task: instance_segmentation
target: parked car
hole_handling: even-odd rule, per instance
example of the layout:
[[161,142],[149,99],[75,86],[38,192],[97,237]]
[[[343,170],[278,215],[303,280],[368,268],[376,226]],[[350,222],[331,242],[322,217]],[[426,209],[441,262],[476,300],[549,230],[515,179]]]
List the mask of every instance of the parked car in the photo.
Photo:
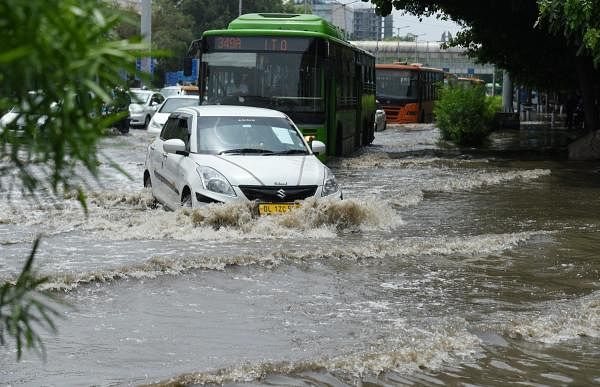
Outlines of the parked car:
[[163,127],[170,114],[178,108],[188,106],[199,105],[199,97],[192,95],[177,95],[173,96],[167,97],[154,114],[147,128],[148,132],[155,133],[159,133]]
[[144,186],[149,187],[154,197],[167,207],[172,209],[182,206],[197,207],[212,203],[223,203],[248,200],[258,202],[258,209],[261,214],[284,212],[298,205],[297,201],[312,197],[342,198],[342,194],[333,174],[315,155],[325,151],[325,144],[315,140],[309,146],[296,126],[286,115],[278,111],[263,108],[219,105],[206,105],[181,108],[171,114],[161,132],[148,147],[143,178]]
[[130,89],[131,97],[131,103],[129,106],[129,110],[130,126],[141,126],[145,128],[149,125],[151,119],[158,107],[164,100],[164,96],[160,93],[142,89]]
[[387,126],[386,119],[386,114],[384,109],[379,101],[376,101],[375,123],[375,131],[381,131],[385,130]]
[[[49,116],[45,115],[36,114],[31,110],[33,105],[34,107],[42,102],[42,96],[37,91],[30,91],[29,94],[30,101],[24,100],[18,105],[13,106],[11,109],[0,117],[0,129],[8,127],[10,125],[15,124],[17,129],[24,129],[27,124],[34,121],[38,127],[44,126]],[[51,111],[58,111],[59,105],[54,101],[50,106]],[[32,105],[29,105],[31,101]]]
[[174,86],[167,86],[159,90],[161,94],[166,97],[178,95],[199,95],[199,88],[194,85],[178,85]]

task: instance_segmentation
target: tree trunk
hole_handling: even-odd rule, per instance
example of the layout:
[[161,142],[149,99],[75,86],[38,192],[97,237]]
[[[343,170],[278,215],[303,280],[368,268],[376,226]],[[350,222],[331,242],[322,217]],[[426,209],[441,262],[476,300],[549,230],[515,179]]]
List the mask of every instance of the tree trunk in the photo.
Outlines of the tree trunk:
[[592,60],[588,57],[576,56],[576,70],[582,95],[585,119],[585,125],[589,133],[568,145],[569,158],[573,160],[593,160],[600,159],[600,135],[598,113],[596,102],[595,88],[596,82]]
[[580,88],[582,95],[585,120],[585,125],[588,131],[594,131],[599,129],[598,120],[598,114],[597,110],[594,86],[595,86],[595,82],[593,63],[591,57],[576,56],[576,70]]

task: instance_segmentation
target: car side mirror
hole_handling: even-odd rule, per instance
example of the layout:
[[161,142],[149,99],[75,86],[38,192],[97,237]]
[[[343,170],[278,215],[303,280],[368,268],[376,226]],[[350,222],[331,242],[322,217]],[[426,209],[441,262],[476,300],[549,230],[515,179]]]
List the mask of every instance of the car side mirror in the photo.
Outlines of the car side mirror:
[[163,150],[168,153],[180,154],[184,154],[184,155],[188,154],[184,141],[180,139],[169,139],[164,142],[163,146]]
[[318,155],[326,152],[326,145],[322,142],[317,140],[313,140],[312,143],[311,147],[313,152],[314,153]]

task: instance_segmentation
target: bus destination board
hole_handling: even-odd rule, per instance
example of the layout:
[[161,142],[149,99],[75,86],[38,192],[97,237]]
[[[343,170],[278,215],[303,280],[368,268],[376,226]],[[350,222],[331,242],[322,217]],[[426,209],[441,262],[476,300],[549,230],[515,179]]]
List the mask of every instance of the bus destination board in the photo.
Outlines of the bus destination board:
[[223,36],[211,36],[206,39],[207,51],[247,51],[251,52],[262,51],[289,52],[303,52],[307,51],[313,39],[307,38],[285,37],[277,36],[245,37]]

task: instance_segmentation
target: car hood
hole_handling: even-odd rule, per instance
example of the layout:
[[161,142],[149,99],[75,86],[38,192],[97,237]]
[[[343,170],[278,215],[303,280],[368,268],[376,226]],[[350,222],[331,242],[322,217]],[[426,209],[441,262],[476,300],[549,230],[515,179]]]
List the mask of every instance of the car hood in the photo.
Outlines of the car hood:
[[275,156],[253,155],[208,155],[192,154],[197,164],[214,168],[226,177],[233,186],[245,185],[286,186],[309,185],[322,185],[324,177],[324,165],[313,155],[295,155]]
[[153,119],[155,122],[161,125],[164,125],[167,119],[169,118],[170,114],[171,113],[166,113],[158,112],[154,114]]

